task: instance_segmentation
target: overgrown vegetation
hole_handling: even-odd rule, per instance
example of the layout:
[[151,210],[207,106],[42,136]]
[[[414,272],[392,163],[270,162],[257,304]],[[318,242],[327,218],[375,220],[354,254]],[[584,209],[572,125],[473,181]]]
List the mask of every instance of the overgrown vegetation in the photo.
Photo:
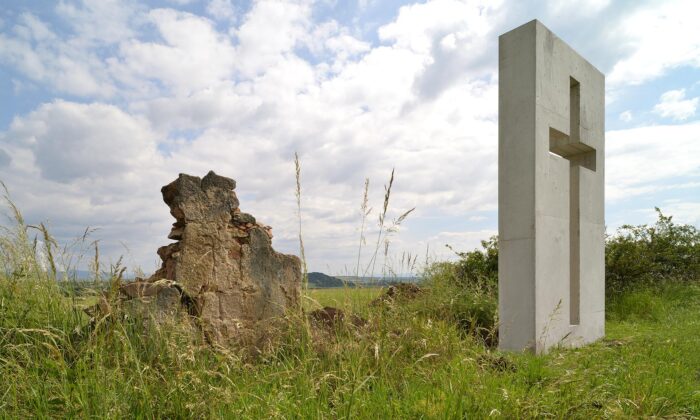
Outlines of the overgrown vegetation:
[[654,225],[641,225],[637,226],[625,225],[619,228],[615,234],[606,239],[606,286],[610,293],[650,285],[652,286],[667,282],[684,282],[697,281],[700,277],[700,233],[695,226],[674,223],[671,216],[664,215],[657,207],[658,219]]
[[498,236],[493,236],[487,240],[481,240],[482,250],[477,249],[466,252],[455,252],[461,258],[455,263],[454,272],[454,282],[461,287],[474,287],[485,288],[493,292],[497,289],[498,277]]
[[[608,272],[616,274],[617,299],[610,300],[606,340],[580,350],[556,349],[542,358],[526,354],[501,354],[493,349],[496,316],[497,246],[495,238],[483,243],[483,250],[466,253],[455,263],[435,263],[426,269],[424,293],[405,301],[370,304],[382,290],[362,288],[309,291],[305,304],[308,310],[328,304],[366,318],[367,326],[343,324],[330,328],[308,328],[297,313],[290,314],[287,332],[279,336],[278,345],[252,360],[234,352],[209,347],[197,333],[176,322],[156,325],[138,317],[114,316],[90,324],[81,309],[90,298],[88,290],[75,291],[57,280],[45,246],[57,247],[46,230],[40,232],[37,241],[17,210],[12,225],[3,229],[0,239],[0,411],[3,417],[127,417],[146,418],[201,417],[246,418],[277,417],[327,418],[351,417],[370,418],[558,417],[562,418],[647,416],[700,417],[700,288],[697,284],[697,230],[672,224],[670,218],[660,215],[661,226],[640,228],[608,239]],[[635,267],[632,255],[651,259],[653,270]],[[664,288],[636,287],[652,283],[658,273],[663,280]],[[114,282],[120,270],[112,268]]]
[[[615,234],[606,237],[605,265],[606,279],[606,297],[610,305],[625,309],[626,313],[643,313],[646,318],[656,318],[660,309],[654,306],[653,295],[669,285],[695,283],[700,279],[700,232],[695,226],[674,223],[672,217],[665,215],[656,207],[658,219],[653,225],[622,225]],[[466,252],[455,252],[460,259],[453,262],[440,262],[431,265],[426,272],[427,283],[439,295],[449,296],[450,309],[447,317],[456,320],[468,330],[494,330],[497,322],[498,238],[494,236],[481,242],[482,248]]]
[[[485,345],[493,347],[497,344],[497,279],[489,277],[488,250],[483,253],[476,251],[465,254],[461,260],[455,263],[446,262],[434,263],[427,268],[423,284],[427,291],[421,298],[421,307],[417,308],[417,312],[434,319],[440,319],[456,326],[462,335],[476,337],[482,340]],[[488,246],[489,241],[483,244]]]

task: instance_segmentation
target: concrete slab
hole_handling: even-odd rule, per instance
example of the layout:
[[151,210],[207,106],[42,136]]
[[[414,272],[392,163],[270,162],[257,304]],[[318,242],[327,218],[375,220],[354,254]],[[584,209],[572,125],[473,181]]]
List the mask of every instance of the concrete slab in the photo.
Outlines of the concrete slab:
[[553,346],[577,346],[597,340],[604,335],[604,75],[538,21],[534,20],[499,37],[499,347],[505,350],[529,350],[542,354]]

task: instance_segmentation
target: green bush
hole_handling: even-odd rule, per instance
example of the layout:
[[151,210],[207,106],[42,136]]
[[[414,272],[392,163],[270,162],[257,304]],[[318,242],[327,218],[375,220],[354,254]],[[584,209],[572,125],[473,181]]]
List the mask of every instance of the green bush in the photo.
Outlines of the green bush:
[[424,312],[425,315],[444,320],[457,326],[462,333],[480,339],[487,345],[495,345],[497,336],[497,311],[498,307],[497,294],[498,271],[497,264],[498,255],[497,238],[493,237],[486,241],[482,241],[483,250],[476,250],[459,254],[460,260],[456,262],[441,262],[430,265],[424,273],[424,284],[428,291],[419,312]]
[[481,240],[482,250],[476,249],[472,251],[464,252],[455,252],[460,258],[455,264],[455,271],[452,278],[455,284],[465,287],[472,287],[476,286],[481,288],[496,291],[498,282],[498,236],[493,236],[486,240]]
[[672,216],[665,216],[657,207],[658,219],[654,225],[621,226],[615,234],[607,238],[605,255],[606,285],[609,293],[644,284],[659,284],[669,280],[687,282],[700,278],[700,233],[693,225],[681,225],[673,223]]
[[[606,273],[606,289],[612,313],[634,313],[644,319],[656,319],[661,310],[653,297],[654,291],[648,286],[662,286],[669,282],[686,282],[700,279],[700,233],[693,225],[680,225],[673,222],[671,216],[665,216],[657,207],[658,219],[654,225],[624,225],[606,239],[605,267]],[[498,236],[493,236],[488,240],[481,242],[482,248],[467,252],[455,252],[460,259],[453,262],[440,262],[431,264],[424,273],[424,283],[430,291],[429,296],[430,301],[423,310],[433,316],[457,324],[461,331],[493,341],[497,319],[498,251]],[[643,286],[643,292],[630,294],[628,290]]]
[[[669,281],[686,282],[700,279],[700,231],[691,225],[673,223],[672,216],[666,216],[657,207],[658,219],[653,225],[624,225],[606,239],[605,261],[606,287],[608,294],[617,292],[640,285],[659,285]],[[475,287],[496,295],[498,280],[498,236],[492,236],[488,241],[482,241],[482,248],[467,252],[455,252],[459,257],[458,261],[435,263],[426,272],[426,279],[439,273],[441,281],[471,290]]]

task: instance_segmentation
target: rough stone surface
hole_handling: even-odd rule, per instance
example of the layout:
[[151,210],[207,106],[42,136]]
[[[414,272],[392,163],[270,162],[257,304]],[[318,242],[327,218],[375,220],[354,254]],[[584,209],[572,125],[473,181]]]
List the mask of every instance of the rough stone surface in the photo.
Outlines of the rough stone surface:
[[162,279],[157,281],[149,282],[139,280],[132,282],[123,284],[119,289],[119,300],[123,302],[130,302],[131,306],[139,305],[145,308],[150,308],[152,313],[163,314],[172,314],[181,310],[191,313],[195,310],[194,301],[184,291],[180,285],[171,280]]
[[121,308],[123,315],[142,317],[146,322],[145,326],[147,330],[153,326],[152,322],[158,324],[172,322],[187,323],[188,328],[194,329],[195,325],[189,315],[195,315],[194,301],[190,298],[180,285],[171,280],[162,279],[150,282],[139,280],[123,284],[119,289],[119,293],[114,303]]
[[[146,334],[149,329],[165,322],[174,322],[185,323],[187,328],[195,332],[195,324],[191,322],[194,306],[194,302],[182,289],[176,282],[164,279],[153,281],[145,281],[138,277],[135,281],[123,284],[118,289],[116,294],[106,293],[98,298],[97,303],[84,309],[84,312],[91,318],[87,328],[91,330],[97,327],[100,323],[111,322],[115,317],[119,317],[123,320],[127,317],[141,317],[145,322]],[[78,328],[75,332],[80,333],[82,328]]]
[[161,189],[165,203],[170,207],[170,212],[176,220],[168,238],[178,241],[157,249],[163,265],[148,281],[152,282],[162,279],[173,280],[193,302],[194,314],[199,317],[201,326],[208,339],[214,343],[225,345],[230,344],[259,345],[266,336],[267,326],[284,315],[287,310],[300,305],[301,263],[296,256],[279,254],[271,246],[271,228],[257,222],[253,216],[240,212],[239,203],[234,191],[236,184],[234,180],[210,172],[203,178],[182,174],[174,181]]
[[528,349],[540,353],[555,345],[577,346],[599,339],[604,333],[604,75],[539,22],[534,20],[503,35],[499,38],[499,348],[509,350]]

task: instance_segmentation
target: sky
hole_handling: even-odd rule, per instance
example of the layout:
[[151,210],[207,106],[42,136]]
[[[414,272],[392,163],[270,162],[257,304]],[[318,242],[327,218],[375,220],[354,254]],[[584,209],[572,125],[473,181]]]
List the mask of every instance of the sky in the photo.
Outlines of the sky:
[[[295,194],[295,151],[301,162],[302,233],[309,270],[338,274],[355,274],[359,252],[363,272],[376,247],[379,212],[391,171],[396,170],[386,222],[391,225],[404,211],[416,208],[389,237],[388,259],[381,241],[378,264],[397,272],[407,271],[401,261],[409,254],[420,261],[454,258],[451,250],[467,251],[497,232],[498,36],[536,17],[606,75],[606,223],[609,234],[623,224],[653,223],[655,205],[679,222],[700,226],[700,33],[697,29],[700,1],[553,0],[549,1],[368,0],[270,1],[194,0],[115,1],[107,0],[3,0],[0,10],[0,178],[29,223],[45,222],[59,242],[68,243],[90,227],[104,260],[114,262],[122,255],[128,268],[151,272],[160,264],[155,249],[165,244],[172,220],[159,189],[182,173],[203,176],[210,170],[235,179],[242,210],[273,227],[273,247],[285,253],[299,254],[299,227]],[[363,246],[361,240],[363,189],[369,178],[369,206]]]

